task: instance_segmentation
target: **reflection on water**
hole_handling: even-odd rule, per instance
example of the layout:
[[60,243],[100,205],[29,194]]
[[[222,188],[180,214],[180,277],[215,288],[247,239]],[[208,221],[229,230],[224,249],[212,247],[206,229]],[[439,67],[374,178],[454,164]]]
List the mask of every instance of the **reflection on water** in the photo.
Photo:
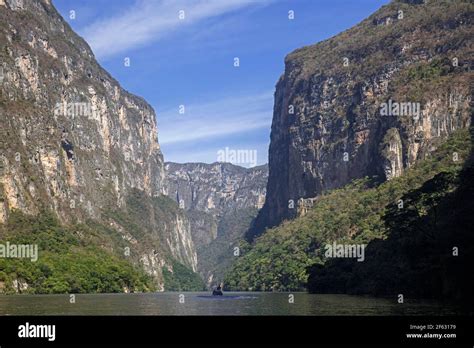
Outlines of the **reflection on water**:
[[70,304],[68,295],[0,295],[0,315],[451,315],[460,313],[459,308],[429,301],[414,301],[406,300],[404,304],[398,304],[396,298],[390,299],[342,295],[294,293],[294,303],[289,302],[289,293],[256,293],[252,292],[238,293],[228,293],[223,297],[211,297],[208,293],[198,292],[167,292],[163,293],[131,294],[92,294],[76,295],[76,303]]

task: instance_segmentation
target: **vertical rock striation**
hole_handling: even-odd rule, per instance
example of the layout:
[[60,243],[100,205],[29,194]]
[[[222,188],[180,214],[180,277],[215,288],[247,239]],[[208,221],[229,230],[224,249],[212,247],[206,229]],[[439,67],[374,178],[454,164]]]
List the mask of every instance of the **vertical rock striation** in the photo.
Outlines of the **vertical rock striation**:
[[233,254],[233,249],[249,227],[251,221],[265,202],[266,186],[269,168],[265,165],[247,169],[228,163],[214,163],[210,164],[198,163],[188,163],[182,164],[166,162],[167,190],[169,197],[176,201],[185,212],[191,224],[192,237],[197,250],[198,258],[198,270],[209,286],[214,281],[222,280],[224,271],[232,262]]
[[269,177],[266,202],[247,236],[249,240],[283,221],[294,217],[294,209],[288,209],[288,201],[317,196],[325,191],[343,186],[353,179],[368,176],[376,176],[382,181],[401,175],[405,169],[431,152],[456,129],[469,127],[472,74],[472,3],[468,1],[418,1],[398,0],[386,5],[356,26],[334,37],[314,45],[298,49],[285,58],[285,72],[277,82],[269,154]]
[[18,209],[30,214],[38,214],[44,209],[52,209],[64,223],[93,220],[112,226],[122,239],[130,241],[130,245],[144,267],[160,281],[161,269],[172,257],[195,270],[197,261],[187,218],[177,210],[161,208],[165,221],[160,221],[153,215],[147,217],[151,225],[141,227],[147,235],[159,234],[151,244],[144,238],[130,234],[130,227],[109,212],[126,211],[132,220],[138,215],[129,198],[134,194],[143,195],[145,208],[152,214],[164,193],[165,177],[163,158],[159,145],[154,111],[146,101],[124,90],[97,62],[88,44],[71,29],[48,0],[2,0],[0,4],[0,183],[0,222],[5,221],[11,209]]

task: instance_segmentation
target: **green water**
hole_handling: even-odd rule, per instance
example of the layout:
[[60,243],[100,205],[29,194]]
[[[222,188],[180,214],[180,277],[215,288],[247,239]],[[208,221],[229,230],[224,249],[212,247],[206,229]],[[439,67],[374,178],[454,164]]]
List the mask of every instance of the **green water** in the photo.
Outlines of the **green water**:
[[0,295],[0,315],[447,315],[460,313],[457,308],[430,301],[407,301],[403,304],[398,304],[395,299],[385,299],[366,297],[342,295],[293,293],[295,303],[291,303],[289,293],[228,293],[222,298],[214,298],[207,293],[191,292],[167,292],[163,293],[129,294],[92,294],[76,295],[76,303],[70,303],[70,295]]

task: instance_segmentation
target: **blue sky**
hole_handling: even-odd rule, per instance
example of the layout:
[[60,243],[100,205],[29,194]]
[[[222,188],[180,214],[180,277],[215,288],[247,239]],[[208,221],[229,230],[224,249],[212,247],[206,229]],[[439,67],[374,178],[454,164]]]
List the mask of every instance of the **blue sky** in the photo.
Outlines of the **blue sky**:
[[[146,99],[156,110],[160,144],[166,161],[215,163],[218,151],[223,149],[257,151],[257,164],[267,163],[275,84],[284,70],[284,57],[294,49],[326,39],[354,25],[388,2],[388,0],[52,0],[55,5],[74,30],[88,41],[101,65],[113,75],[125,89]],[[239,58],[240,67],[234,67],[234,58]],[[289,10],[294,11],[294,19],[288,19]],[[130,60],[130,66],[124,66],[127,56]],[[184,106],[184,113],[180,113],[180,106]],[[76,18],[70,19],[73,10]],[[237,162],[245,167],[250,164]]]

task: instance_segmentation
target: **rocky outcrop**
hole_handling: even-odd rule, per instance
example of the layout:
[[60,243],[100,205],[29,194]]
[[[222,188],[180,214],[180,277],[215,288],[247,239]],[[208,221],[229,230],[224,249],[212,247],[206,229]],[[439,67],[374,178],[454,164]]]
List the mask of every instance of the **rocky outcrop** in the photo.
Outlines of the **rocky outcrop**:
[[[159,221],[149,216],[150,225],[144,230],[145,234],[160,233],[151,245],[146,243],[144,237],[134,236],[130,231],[130,226],[106,213],[117,211],[133,211],[128,198],[136,191],[144,195],[147,209],[153,212],[165,191],[165,176],[163,159],[158,142],[155,114],[151,106],[141,98],[127,92],[97,63],[90,48],[84,40],[74,33],[48,0],[2,0],[0,4],[0,134],[0,222],[5,220],[12,209],[18,209],[30,214],[37,214],[43,209],[52,209],[64,223],[93,220],[112,226],[118,235],[128,242],[137,262],[141,262],[147,271],[160,281],[161,268],[173,258],[195,270],[197,261],[187,219],[182,212],[162,209],[163,214],[167,214],[165,221]],[[139,213],[131,214],[129,224]],[[160,238],[166,241],[158,243]]]
[[456,129],[469,127],[471,93],[468,82],[472,80],[472,54],[469,49],[472,33],[472,3],[468,1],[393,1],[356,26],[330,39],[295,51],[285,58],[285,74],[277,82],[269,154],[269,177],[266,202],[247,236],[249,240],[264,232],[265,228],[277,225],[283,220],[295,217],[295,209],[289,208],[289,202],[310,197],[316,197],[325,191],[343,186],[352,180],[366,176],[377,176],[381,182],[396,177],[418,160],[427,156]]
[[210,284],[214,281],[222,280],[223,271],[231,262],[233,255],[233,247],[237,247],[237,242],[249,227],[251,221],[265,202],[266,186],[268,174],[267,165],[250,168],[245,168],[228,163],[215,163],[211,164],[197,163],[188,163],[182,164],[167,162],[165,166],[167,178],[166,190],[169,197],[176,201],[186,214],[191,224],[192,237],[197,250],[198,258],[198,269],[203,278]]

